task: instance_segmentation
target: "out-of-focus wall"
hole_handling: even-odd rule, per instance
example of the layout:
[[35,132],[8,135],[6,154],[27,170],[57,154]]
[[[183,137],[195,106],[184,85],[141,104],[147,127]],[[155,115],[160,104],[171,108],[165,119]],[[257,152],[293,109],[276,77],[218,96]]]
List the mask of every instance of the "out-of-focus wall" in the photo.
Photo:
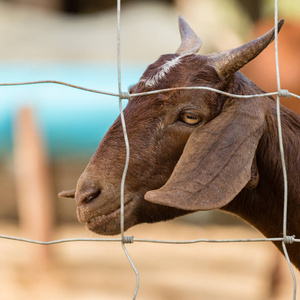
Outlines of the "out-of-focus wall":
[[38,7],[47,10],[53,10],[58,11],[63,9],[64,5],[62,0],[9,0],[10,4],[11,3],[22,5],[26,5]]

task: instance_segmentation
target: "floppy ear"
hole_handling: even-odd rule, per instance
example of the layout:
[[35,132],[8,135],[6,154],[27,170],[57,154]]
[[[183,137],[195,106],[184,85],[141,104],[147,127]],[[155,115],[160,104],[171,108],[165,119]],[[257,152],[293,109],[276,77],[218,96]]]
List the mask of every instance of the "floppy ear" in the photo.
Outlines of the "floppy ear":
[[74,198],[75,196],[75,189],[71,190],[65,191],[63,191],[58,194],[59,197],[62,198]]
[[148,191],[145,196],[145,200],[158,204],[169,206],[185,210],[209,210],[223,207],[231,201],[247,184],[251,179],[251,169],[255,156],[257,146],[264,129],[265,119],[265,107],[261,99],[255,99],[247,100],[231,100],[217,117],[202,127],[196,128],[191,135],[177,164],[171,176],[164,186],[157,190]]

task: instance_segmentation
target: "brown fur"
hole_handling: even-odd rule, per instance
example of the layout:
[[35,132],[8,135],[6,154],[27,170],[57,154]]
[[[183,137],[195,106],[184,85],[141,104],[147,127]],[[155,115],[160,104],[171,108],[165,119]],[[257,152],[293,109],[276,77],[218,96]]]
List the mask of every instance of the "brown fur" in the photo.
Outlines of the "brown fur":
[[[153,95],[133,97],[124,111],[130,147],[130,160],[125,187],[125,230],[136,224],[146,222],[150,223],[170,219],[199,210],[221,209],[238,215],[250,223],[268,237],[282,237],[283,201],[283,182],[278,140],[275,102],[273,98],[258,97],[247,99],[236,99],[205,90],[182,90]],[[120,186],[125,160],[125,146],[120,116],[108,131],[88,165],[78,181],[75,194],[79,222],[85,222],[89,229],[100,234],[118,234],[120,230]],[[156,89],[189,86],[205,86],[241,95],[263,93],[258,87],[239,72],[220,76],[220,63],[216,69],[211,56],[202,56],[191,53],[180,58],[180,63],[169,70],[167,75],[154,86],[147,87],[145,80],[152,77],[166,62],[177,57],[176,54],[164,55],[147,68],[140,81],[130,89],[130,94]],[[300,117],[282,106],[281,110],[283,137],[289,183],[288,233],[299,238],[300,232],[299,219],[300,213],[299,190],[300,185],[298,173],[300,165]],[[300,267],[300,250],[299,243],[287,246],[291,259],[296,266]],[[182,121],[181,116],[187,112],[199,116],[203,119],[198,125],[188,125]],[[73,193],[68,192],[63,195],[70,197]]]

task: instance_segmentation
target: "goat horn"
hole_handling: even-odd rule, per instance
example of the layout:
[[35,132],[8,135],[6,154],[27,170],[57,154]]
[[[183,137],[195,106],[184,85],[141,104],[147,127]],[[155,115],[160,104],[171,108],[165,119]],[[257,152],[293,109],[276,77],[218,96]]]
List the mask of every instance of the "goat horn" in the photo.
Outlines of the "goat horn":
[[179,16],[179,26],[181,38],[181,44],[177,51],[176,50],[176,54],[181,55],[183,55],[197,53],[201,47],[202,43],[201,39],[199,38],[184,19],[182,16]]
[[[237,48],[212,54],[207,56],[211,59],[210,64],[216,70],[218,74],[221,79],[226,79],[237,71],[257,56],[274,40],[275,27],[270,31],[258,38],[249,42],[244,45]],[[284,22],[284,19],[281,19],[278,23],[278,32],[279,32]]]

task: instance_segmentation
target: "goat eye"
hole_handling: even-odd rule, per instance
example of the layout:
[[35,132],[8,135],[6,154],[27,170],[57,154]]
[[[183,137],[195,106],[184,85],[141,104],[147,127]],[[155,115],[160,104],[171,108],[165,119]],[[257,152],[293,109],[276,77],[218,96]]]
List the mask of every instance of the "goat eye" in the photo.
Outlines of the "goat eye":
[[183,113],[182,113],[180,117],[181,121],[189,125],[196,125],[200,123],[202,119],[201,118],[200,116],[193,113],[187,112]]

